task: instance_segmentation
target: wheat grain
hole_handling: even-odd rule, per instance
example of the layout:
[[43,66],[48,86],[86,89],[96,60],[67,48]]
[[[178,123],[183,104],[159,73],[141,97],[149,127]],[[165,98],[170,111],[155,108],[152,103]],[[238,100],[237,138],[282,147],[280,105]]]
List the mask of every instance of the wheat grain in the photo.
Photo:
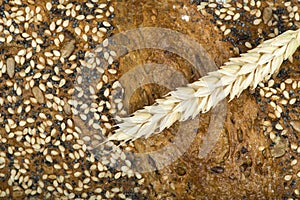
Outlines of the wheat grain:
[[231,100],[235,97],[240,95],[249,86],[253,89],[262,81],[267,81],[274,73],[278,72],[283,61],[287,59],[292,59],[292,56],[300,44],[300,30],[294,31],[290,30],[272,39],[265,41],[257,47],[238,57],[229,59],[229,62],[225,63],[219,70],[212,72],[195,82],[190,84],[185,87],[181,87],[169,93],[163,99],[157,99],[154,105],[145,107],[135,112],[131,117],[123,118],[121,123],[117,124],[118,128],[115,133],[108,138],[108,140],[129,141],[133,141],[139,138],[146,138],[160,132],[166,128],[169,128],[175,121],[184,121],[190,118],[194,118],[200,113],[205,113],[218,104],[222,100],[229,95]]

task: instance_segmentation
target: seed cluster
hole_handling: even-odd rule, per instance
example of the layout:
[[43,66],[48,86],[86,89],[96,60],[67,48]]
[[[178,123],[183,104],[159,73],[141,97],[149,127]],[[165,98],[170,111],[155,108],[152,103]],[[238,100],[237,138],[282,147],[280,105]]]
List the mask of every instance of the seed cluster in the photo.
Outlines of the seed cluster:
[[[10,1],[4,0],[0,6],[0,104],[1,108],[0,113],[0,197],[16,199],[25,197],[71,199],[93,199],[110,198],[130,199],[147,194],[142,185],[144,180],[140,174],[131,170],[131,164],[124,153],[116,148],[110,142],[100,147],[106,150],[100,153],[92,152],[93,141],[101,141],[100,134],[94,134],[92,138],[86,135],[90,127],[96,130],[101,130],[103,134],[112,128],[112,115],[123,108],[120,98],[115,95],[121,96],[122,89],[116,80],[118,63],[113,63],[114,52],[102,52],[96,45],[102,42],[104,47],[113,29],[112,22],[114,15],[114,9],[109,0],[105,1],[95,0],[69,2],[64,0],[43,2],[14,0]],[[107,68],[95,67],[94,64],[100,65],[98,60],[85,59],[94,50],[109,63]],[[85,74],[92,75],[90,64],[95,71],[95,78],[99,78],[95,87],[84,88],[90,77]],[[84,100],[88,93],[94,98],[92,104],[85,104]]]
[[269,112],[262,123],[263,134],[270,139],[270,147],[260,147],[260,150],[264,153],[267,148],[269,148],[272,157],[277,158],[285,157],[287,165],[283,173],[283,179],[286,190],[292,189],[293,195],[299,196],[299,189],[295,186],[300,176],[298,160],[300,149],[298,142],[300,130],[300,122],[297,108],[299,104],[300,82],[295,78],[284,77],[287,75],[285,70],[281,70],[278,76],[283,82],[279,82],[272,79],[265,84],[260,84],[259,95],[260,93],[262,104],[268,104],[269,110],[274,112]]
[[117,79],[118,63],[113,61],[116,54],[114,50],[108,50],[108,39],[105,39],[103,43],[97,47],[93,53],[91,52],[86,56],[86,60],[80,63],[83,67],[76,77],[75,85],[74,98],[68,102],[72,107],[71,109],[73,114],[79,116],[81,120],[85,122],[87,126],[99,131],[100,134],[95,134],[85,135],[84,139],[88,144],[92,144],[90,148],[105,139],[100,136],[111,134],[112,130],[113,130],[114,120],[118,120],[119,116],[126,113],[123,109],[123,102],[122,104],[124,90]]
[[261,97],[268,99],[268,104],[273,112],[268,113],[268,120],[263,121],[263,127],[265,135],[268,135],[272,142],[276,145],[271,152],[273,157],[282,157],[285,153],[285,148],[276,148],[276,146],[282,146],[280,142],[282,138],[288,137],[288,131],[287,127],[293,126],[297,129],[297,121],[292,121],[290,116],[289,111],[293,109],[293,107],[299,103],[299,98],[298,93],[300,86],[300,82],[289,78],[279,84],[275,84],[275,81],[272,79],[266,84],[261,83],[260,86],[261,87],[260,92]]
[[[211,0],[207,1],[197,1],[198,5],[198,9],[204,16],[209,14],[213,16],[212,20],[216,27],[218,29],[223,32],[224,36],[225,36],[224,41],[229,41],[235,46],[234,50],[236,54],[239,54],[258,45],[264,40],[268,38],[273,38],[287,30],[296,29],[299,25],[300,17],[298,11],[298,6],[295,2],[289,1],[276,2],[270,1],[250,0],[234,1],[228,0],[224,2]],[[255,30],[250,30],[254,28],[255,26]]]

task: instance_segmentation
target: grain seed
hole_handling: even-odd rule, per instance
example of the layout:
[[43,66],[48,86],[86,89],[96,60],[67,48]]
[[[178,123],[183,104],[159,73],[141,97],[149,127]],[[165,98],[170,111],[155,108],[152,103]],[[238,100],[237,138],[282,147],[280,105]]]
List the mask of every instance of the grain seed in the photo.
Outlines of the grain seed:
[[42,104],[46,102],[45,101],[43,93],[39,88],[40,87],[36,87],[36,86],[32,88],[32,92],[35,98],[37,99],[38,103]]
[[15,60],[12,58],[8,58],[6,62],[7,69],[7,73],[10,78],[13,78],[15,73]]

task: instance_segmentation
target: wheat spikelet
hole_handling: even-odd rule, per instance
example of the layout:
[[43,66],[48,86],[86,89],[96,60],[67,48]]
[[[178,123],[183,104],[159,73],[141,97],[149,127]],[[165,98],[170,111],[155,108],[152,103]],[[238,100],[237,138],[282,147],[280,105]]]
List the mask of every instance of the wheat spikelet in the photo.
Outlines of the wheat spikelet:
[[205,113],[218,104],[222,100],[229,95],[231,100],[235,97],[240,95],[242,91],[250,86],[253,90],[262,81],[267,80],[278,71],[283,61],[291,57],[300,44],[300,30],[295,31],[288,31],[272,39],[265,41],[257,47],[238,57],[229,59],[229,62],[225,63],[219,70],[212,72],[195,82],[190,84],[185,87],[181,87],[169,93],[163,99],[157,99],[154,105],[145,107],[135,112],[131,117],[123,118],[123,122],[117,124],[118,128],[113,135],[108,138],[108,140],[128,141],[131,140],[133,141],[139,138],[147,138],[152,135],[160,132],[166,128],[169,128],[175,121],[184,121],[190,118],[194,118],[200,113]]

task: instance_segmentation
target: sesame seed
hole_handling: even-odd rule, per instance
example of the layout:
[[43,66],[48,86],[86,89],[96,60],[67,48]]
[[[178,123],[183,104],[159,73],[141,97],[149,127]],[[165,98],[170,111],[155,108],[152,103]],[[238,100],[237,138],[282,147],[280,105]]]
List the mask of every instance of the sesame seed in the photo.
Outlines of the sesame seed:
[[283,130],[283,128],[280,124],[276,124],[275,127],[277,130]]
[[51,2],[47,2],[46,4],[46,8],[49,12],[51,10],[52,6]]
[[290,181],[292,179],[292,175],[286,175],[284,178],[285,181]]
[[248,48],[252,48],[252,47],[251,43],[247,42],[246,41],[245,46]]
[[56,116],[55,114],[55,118],[60,121],[63,121],[63,117],[61,115],[57,114]]
[[226,29],[224,32],[224,34],[225,36],[229,34],[230,34],[231,30],[232,29]]

